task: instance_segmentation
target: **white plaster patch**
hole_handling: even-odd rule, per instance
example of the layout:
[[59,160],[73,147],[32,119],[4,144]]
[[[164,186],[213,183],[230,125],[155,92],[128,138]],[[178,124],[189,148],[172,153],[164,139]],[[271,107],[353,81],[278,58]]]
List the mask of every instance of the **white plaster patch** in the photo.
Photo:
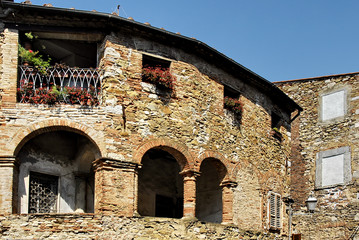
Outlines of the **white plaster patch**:
[[106,111],[108,111],[110,113],[119,114],[117,115],[122,115],[123,112],[122,107],[121,105],[117,105],[113,107],[111,106],[106,106]]
[[322,120],[327,120],[335,118],[342,116],[344,116],[345,112],[345,91],[343,90],[341,91],[340,91],[329,94],[322,96]]
[[104,52],[104,57],[108,57],[109,56],[114,59],[117,58],[121,58],[121,55],[114,49],[115,48],[107,47]]
[[323,157],[322,164],[322,173],[323,171],[322,178],[322,182],[323,186],[325,186],[344,183],[344,154],[339,154],[341,155],[332,156],[324,158]]

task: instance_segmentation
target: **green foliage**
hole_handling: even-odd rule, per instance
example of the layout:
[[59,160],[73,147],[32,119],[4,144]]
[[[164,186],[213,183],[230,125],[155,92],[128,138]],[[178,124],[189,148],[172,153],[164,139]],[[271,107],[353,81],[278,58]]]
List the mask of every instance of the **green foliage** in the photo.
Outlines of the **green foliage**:
[[27,32],[29,33],[25,33],[25,36],[30,40],[34,40],[32,39],[37,38],[37,36],[34,36],[33,37],[32,32]]
[[[48,57],[45,61],[43,57],[41,54],[40,56],[38,51],[28,50],[23,47],[24,46],[19,45],[18,54],[19,58],[20,58],[22,63],[26,62],[30,65],[36,68],[39,73],[43,75],[47,75],[47,69],[48,67],[49,69],[50,65],[51,58]],[[37,37],[31,34],[33,33],[29,32],[24,34],[30,41]]]

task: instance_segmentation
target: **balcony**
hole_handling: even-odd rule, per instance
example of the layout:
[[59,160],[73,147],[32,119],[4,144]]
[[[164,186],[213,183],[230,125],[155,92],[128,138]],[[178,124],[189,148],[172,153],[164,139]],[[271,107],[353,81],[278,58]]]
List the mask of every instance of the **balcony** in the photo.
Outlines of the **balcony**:
[[79,104],[85,106],[94,106],[98,105],[101,94],[101,82],[99,70],[88,68],[52,67],[48,68],[44,71],[40,71],[35,67],[24,65],[19,65],[19,79],[17,92],[18,102],[22,103],[41,104],[48,104],[52,105],[57,104]]

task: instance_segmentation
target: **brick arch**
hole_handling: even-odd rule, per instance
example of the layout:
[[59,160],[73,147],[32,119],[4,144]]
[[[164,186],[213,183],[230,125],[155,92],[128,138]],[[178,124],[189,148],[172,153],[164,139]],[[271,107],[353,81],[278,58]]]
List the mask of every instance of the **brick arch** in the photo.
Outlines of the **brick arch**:
[[77,133],[86,137],[97,147],[99,152],[102,157],[105,152],[105,148],[103,144],[100,140],[99,132],[91,128],[76,122],[71,121],[66,119],[61,119],[55,118],[57,119],[49,119],[32,124],[18,131],[12,138],[9,144],[11,148],[9,149],[14,149],[13,155],[16,156],[24,145],[30,140],[35,137],[43,133],[61,130],[71,131],[72,132]]
[[[225,172],[223,181],[232,181],[233,179],[230,173],[231,173],[231,165],[230,161],[221,154],[219,152],[207,150],[199,155],[196,160],[195,163],[194,170],[198,172],[200,172],[200,168],[203,161],[207,159],[213,159],[217,160],[221,163],[222,163],[224,167],[226,172]],[[218,169],[219,171],[223,171],[223,169]]]
[[193,170],[193,162],[194,164],[193,158],[187,147],[185,145],[177,143],[172,140],[168,139],[152,139],[147,141],[136,149],[134,154],[133,157],[134,162],[140,164],[142,160],[142,158],[147,151],[154,148],[163,150],[169,153],[176,159],[178,163],[181,167],[181,170]]

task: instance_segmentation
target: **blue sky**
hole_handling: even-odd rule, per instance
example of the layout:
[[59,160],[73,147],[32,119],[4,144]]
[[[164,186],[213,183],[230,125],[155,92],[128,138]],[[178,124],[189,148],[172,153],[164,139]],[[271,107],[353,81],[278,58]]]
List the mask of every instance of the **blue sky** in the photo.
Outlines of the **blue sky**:
[[118,1],[110,0],[95,1],[91,0],[32,0],[32,4],[41,5],[51,2],[55,7],[74,8],[81,10],[95,10],[108,13],[116,11],[116,6],[120,5],[120,17],[131,17],[140,22],[147,22],[156,27],[163,27],[170,32],[179,32],[183,35],[196,38],[221,52],[270,81],[278,81],[352,72],[359,72],[359,64],[357,59],[359,55],[359,39],[358,22],[359,0],[353,0],[255,0],[191,0],[183,0],[179,1],[171,0],[122,0]]

